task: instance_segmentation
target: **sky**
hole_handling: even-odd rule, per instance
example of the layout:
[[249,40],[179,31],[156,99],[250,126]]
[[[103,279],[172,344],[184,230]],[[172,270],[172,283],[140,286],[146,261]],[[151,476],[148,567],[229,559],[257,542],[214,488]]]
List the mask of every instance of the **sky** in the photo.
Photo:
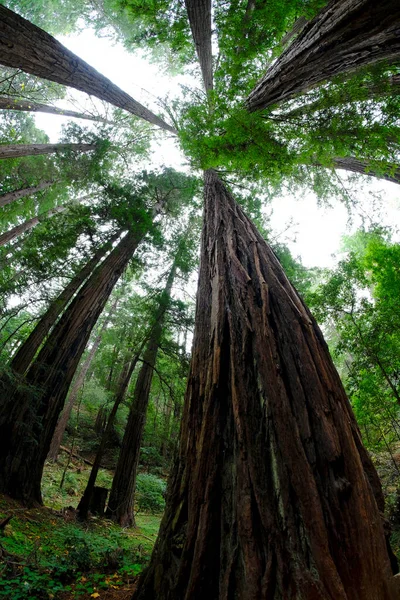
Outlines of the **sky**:
[[[361,226],[363,219],[368,223],[371,219],[378,220],[385,225],[400,227],[400,185],[364,177],[362,184],[352,185],[351,194],[360,203],[359,214],[355,213],[350,222],[347,209],[335,199],[332,200],[333,208],[319,207],[315,195],[309,192],[299,197],[298,192],[287,191],[283,197],[276,198],[271,206],[266,207],[266,212],[271,215],[270,222],[277,240],[287,243],[294,256],[299,256],[305,266],[332,267],[337,259],[332,256],[340,250],[342,235],[351,233]],[[170,77],[160,73],[156,65],[150,63],[139,53],[128,53],[120,44],[115,44],[107,38],[98,38],[91,29],[86,28],[78,34],[58,38],[64,45],[147,107],[155,111],[159,111],[158,98],[174,97],[180,94],[180,84],[201,88],[199,81],[189,76]],[[187,170],[187,163],[172,135],[163,133],[158,136],[152,147],[153,153],[152,164],[164,165]],[[46,131],[53,143],[59,139],[62,124],[69,120],[65,118],[53,115],[37,114],[36,119],[37,126]],[[70,91],[82,107],[85,107],[86,96],[76,91]],[[376,194],[382,197],[382,207],[376,208]],[[346,174],[341,170],[340,176],[346,186]]]

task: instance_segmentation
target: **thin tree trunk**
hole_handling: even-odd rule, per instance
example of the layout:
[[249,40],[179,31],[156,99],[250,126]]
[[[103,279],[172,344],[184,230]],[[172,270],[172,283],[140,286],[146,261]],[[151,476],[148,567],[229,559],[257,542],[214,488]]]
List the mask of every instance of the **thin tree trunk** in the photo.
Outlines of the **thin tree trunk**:
[[15,374],[24,375],[31,363],[40,347],[59,316],[64,310],[75,294],[84,282],[91,274],[95,268],[110,249],[113,243],[121,234],[120,230],[105,244],[104,244],[73,278],[63,291],[59,295],[56,299],[52,301],[48,309],[37,324],[35,328],[17,351],[10,364],[11,369]]
[[169,305],[171,291],[176,271],[176,262],[174,262],[165,287],[156,316],[154,326],[143,357],[143,363],[136,382],[133,399],[116,468],[113,479],[106,515],[119,523],[122,527],[135,526],[134,515],[134,495],[141,444],[145,425],[153,374],[163,329],[163,321]]
[[56,182],[52,181],[45,181],[35,186],[25,188],[4,194],[0,198],[0,207],[3,207],[21,198],[35,194],[48,188],[52,186]]
[[44,31],[5,7],[0,5],[0,63],[7,66],[17,68],[33,75],[71,87],[95,96],[148,121],[168,131],[176,133],[175,129],[169,125],[162,119],[143,106],[84,61],[66,48],[53,37]]
[[392,600],[397,599],[386,546],[381,515],[384,501],[378,477],[366,452],[349,403],[318,326],[287,279],[275,255],[212,171],[205,173],[205,214],[193,352],[180,437],[179,452],[169,483],[167,506],[151,562],[134,595],[134,600],[279,600]]
[[211,9],[211,0],[185,0],[189,21],[201,69],[204,85],[207,92],[213,90],[213,76],[212,53],[212,32]]
[[400,25],[400,3],[395,0],[331,0],[312,21],[307,24],[301,33],[291,45],[268,70],[246,100],[246,106],[249,111],[255,111],[290,99],[315,87],[324,81],[332,79],[335,75],[352,73],[361,67],[383,61],[394,62],[400,58],[400,37],[398,33]]
[[28,505],[42,503],[40,485],[43,468],[57,421],[64,404],[67,392],[93,328],[106,303],[111,292],[133,255],[139,243],[147,231],[139,223],[135,233],[129,232],[110,253],[91,275],[56,325],[26,375],[25,379],[27,384],[32,387],[24,392],[11,384],[11,390],[3,400],[0,407],[0,490]]
[[11,110],[33,112],[41,112],[43,113],[69,117],[113,124],[106,119],[99,116],[93,116],[86,113],[82,113],[57,107],[47,105],[31,101],[5,96],[0,96],[0,110]]
[[98,473],[101,466],[102,459],[112,432],[117,412],[120,405],[124,399],[133,373],[139,358],[138,354],[129,362],[125,363],[122,370],[113,406],[108,419],[106,427],[100,442],[86,488],[77,508],[79,518],[83,520],[87,519]]
[[24,233],[31,230],[44,220],[49,218],[66,210],[65,206],[58,206],[42,214],[32,218],[2,234],[0,234],[0,247],[8,243]]
[[97,335],[89,352],[75,380],[69,393],[68,400],[55,429],[52,439],[48,456],[48,460],[57,461],[58,456],[63,436],[67,425],[71,415],[72,409],[76,402],[79,392],[82,387],[87,374],[90,367],[102,340],[102,335],[108,324],[110,316],[115,309],[118,300],[116,300],[109,314],[105,320],[98,335]]
[[[84,144],[78,143],[74,144],[68,143],[59,143],[57,144],[24,144],[4,145],[0,145],[0,159],[21,157],[26,156],[40,155],[49,154],[66,151],[83,152],[91,151],[96,149],[96,144]],[[0,13],[2,8],[0,4]]]

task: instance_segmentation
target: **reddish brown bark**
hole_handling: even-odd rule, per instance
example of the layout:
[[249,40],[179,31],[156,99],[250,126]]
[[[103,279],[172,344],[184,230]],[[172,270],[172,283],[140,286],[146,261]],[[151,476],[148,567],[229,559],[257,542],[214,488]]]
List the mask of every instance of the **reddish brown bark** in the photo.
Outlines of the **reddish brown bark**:
[[26,232],[31,230],[44,220],[62,212],[66,210],[64,206],[58,206],[36,217],[29,219],[22,224],[18,225],[2,234],[0,234],[0,247],[8,243],[21,235]]
[[400,166],[387,163],[380,161],[361,160],[353,157],[342,157],[333,159],[333,165],[335,169],[341,169],[355,173],[366,175],[399,184],[400,182]]
[[168,131],[176,133],[174,129],[159,117],[146,108],[69,50],[49,34],[0,4],[0,63],[7,66],[18,68],[28,73],[86,92],[123,109],[156,125]]
[[123,527],[135,525],[134,514],[134,495],[141,444],[145,425],[152,380],[163,329],[164,318],[169,305],[171,291],[176,271],[176,262],[174,262],[163,293],[149,340],[143,356],[143,363],[136,382],[132,403],[128,418],[121,449],[114,475],[106,515],[116,521]]
[[207,92],[213,90],[212,42],[211,0],[185,0],[189,21],[201,69],[204,85]]
[[398,61],[400,54],[400,38],[398,34],[400,23],[400,3],[396,0],[331,0],[312,21],[307,24],[297,38],[269,69],[247,98],[246,106],[249,111],[259,110],[294,97],[339,74],[351,73],[364,66],[382,61]]
[[10,364],[12,371],[17,374],[24,375],[34,357],[59,316],[64,310],[75,294],[80,287],[111,248],[112,243],[121,235],[121,231],[112,236],[110,241],[103,245],[75,276],[66,287],[51,304],[34,329],[17,351]]
[[88,114],[60,108],[43,104],[41,103],[4,96],[0,96],[0,110],[12,110],[32,112],[39,112],[82,119],[100,122],[111,123],[105,119],[99,116],[93,116]]
[[64,404],[67,392],[91,332],[113,288],[135,252],[138,244],[146,233],[139,223],[137,233],[129,232],[110,253],[88,279],[56,325],[26,375],[25,380],[28,385],[33,386],[29,391],[11,387],[10,393],[1,401],[0,410],[0,490],[5,493],[29,505],[42,502],[40,485],[43,468],[57,421]]
[[394,590],[380,511],[384,503],[377,474],[361,443],[360,434],[341,383],[317,324],[287,279],[275,255],[212,171],[205,174],[205,213],[193,353],[180,436],[179,453],[170,479],[167,505],[152,560],[134,595],[134,600],[282,600],[393,600],[399,596]]
[[85,152],[96,149],[96,144],[82,144],[60,143],[58,144],[26,144],[4,145],[0,145],[0,159],[11,158],[16,158],[26,156],[49,154],[66,151]]
[[0,198],[0,207],[3,207],[21,198],[35,194],[48,188],[55,183],[52,181],[45,181],[35,186],[25,188],[4,194]]

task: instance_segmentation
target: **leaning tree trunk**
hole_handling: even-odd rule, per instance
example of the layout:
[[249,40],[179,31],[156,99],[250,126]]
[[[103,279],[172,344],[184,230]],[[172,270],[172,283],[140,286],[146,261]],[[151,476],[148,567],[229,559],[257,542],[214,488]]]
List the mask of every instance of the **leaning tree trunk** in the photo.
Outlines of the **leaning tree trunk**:
[[162,295],[152,331],[143,358],[143,363],[136,382],[133,399],[128,418],[121,449],[113,479],[106,515],[117,522],[123,527],[135,525],[134,514],[134,495],[141,444],[144,430],[154,369],[163,329],[164,318],[169,305],[171,291],[176,271],[176,260],[170,272],[165,289]]
[[50,154],[67,151],[84,152],[97,149],[95,144],[87,144],[77,143],[73,144],[69,143],[59,143],[57,144],[24,144],[4,145],[0,145],[0,159],[11,158],[15,158],[27,156]]
[[0,110],[11,110],[33,112],[38,112],[82,119],[113,124],[106,119],[99,116],[93,116],[88,114],[60,108],[39,103],[27,100],[25,100],[4,96],[0,96]]
[[119,384],[116,392],[113,406],[108,419],[107,424],[102,436],[90,474],[89,479],[84,492],[77,508],[78,515],[81,520],[87,519],[91,504],[97,477],[105,451],[114,427],[114,424],[118,409],[124,399],[133,373],[140,355],[136,355],[132,360],[124,364],[119,380]]
[[114,286],[130,261],[140,241],[145,234],[144,227],[139,225],[136,233],[129,232],[112,251],[86,282],[54,328],[25,377],[26,384],[32,387],[24,390],[11,384],[11,390],[2,400],[0,407],[0,490],[30,506],[42,502],[40,485],[44,463],[49,450],[51,440],[71,382],[91,332]]
[[[87,374],[93,360],[100,345],[102,339],[102,335],[109,322],[110,313],[104,322],[99,333],[96,337],[90,350],[77,375],[69,392],[68,400],[55,429],[51,442],[50,449],[47,458],[55,462],[58,456],[63,436],[72,412],[72,409],[76,402],[79,392],[82,387]],[[113,306],[112,313],[115,308],[116,301]]]
[[201,69],[204,85],[207,92],[213,90],[212,42],[211,0],[185,0],[189,21]]
[[49,210],[47,212],[32,218],[19,225],[18,225],[2,234],[0,234],[0,247],[3,246],[21,235],[26,232],[31,230],[44,220],[62,212],[63,212],[67,209],[63,206],[59,206]]
[[362,445],[355,419],[319,328],[287,278],[273,252],[212,171],[205,172],[205,214],[193,352],[182,423],[178,456],[170,479],[166,510],[149,568],[140,581],[134,600],[279,600],[392,600],[396,599],[380,511],[383,498],[377,474]]
[[394,62],[400,58],[400,3],[396,0],[331,0],[312,21],[305,25],[304,29],[291,45],[267,71],[246,100],[246,106],[249,111],[259,110],[287,100],[298,94],[304,93],[321,83],[337,75],[351,73],[364,66],[383,61]]
[[3,207],[15,201],[28,196],[35,194],[48,188],[52,186],[56,182],[52,181],[45,181],[35,186],[25,188],[4,194],[0,198],[0,207]]
[[171,132],[176,133],[174,129],[159,117],[143,106],[84,61],[66,48],[53,37],[44,31],[0,4],[0,64],[20,69],[33,75],[71,87],[95,96],[146,120],[151,123]]
[[336,169],[341,169],[355,173],[357,173],[374,177],[395,183],[400,184],[400,166],[380,161],[361,160],[352,157],[333,158],[333,167]]
[[106,254],[110,249],[114,241],[121,235],[121,230],[111,237],[111,239],[98,250],[94,255],[74,277],[56,299],[52,301],[48,309],[37,324],[34,329],[22,345],[18,349],[10,364],[12,372],[16,374],[23,375],[27,370],[43,342],[59,316],[64,310],[82,284],[90,275]]

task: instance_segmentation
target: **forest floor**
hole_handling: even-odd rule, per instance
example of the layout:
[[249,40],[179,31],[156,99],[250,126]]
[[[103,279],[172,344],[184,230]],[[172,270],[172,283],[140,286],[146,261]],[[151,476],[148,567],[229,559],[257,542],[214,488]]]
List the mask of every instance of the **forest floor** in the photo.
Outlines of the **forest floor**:
[[[0,523],[11,514],[11,519],[0,533],[0,597],[9,600],[93,600],[127,600],[131,598],[138,576],[148,562],[158,531],[161,515],[136,513],[137,528],[132,529],[122,528],[105,519],[93,517],[86,523],[77,522],[75,509],[83,491],[91,467],[76,459],[68,466],[62,491],[60,485],[65,465],[65,456],[60,464],[48,464],[45,470],[43,488],[44,507],[27,509],[5,496],[0,496]],[[102,470],[99,485],[110,482],[111,473]]]

